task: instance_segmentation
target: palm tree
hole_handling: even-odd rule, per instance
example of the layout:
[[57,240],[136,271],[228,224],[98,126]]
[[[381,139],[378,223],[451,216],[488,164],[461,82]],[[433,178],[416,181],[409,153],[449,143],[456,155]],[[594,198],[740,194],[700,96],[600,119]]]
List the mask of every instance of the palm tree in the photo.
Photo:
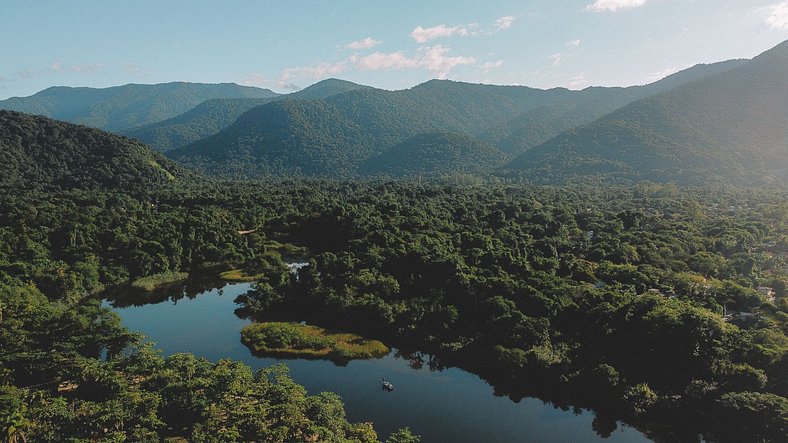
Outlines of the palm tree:
[[26,435],[23,429],[26,429],[29,425],[28,420],[23,417],[19,410],[14,410],[2,417],[0,417],[0,434],[3,443],[17,443],[21,442],[26,443]]

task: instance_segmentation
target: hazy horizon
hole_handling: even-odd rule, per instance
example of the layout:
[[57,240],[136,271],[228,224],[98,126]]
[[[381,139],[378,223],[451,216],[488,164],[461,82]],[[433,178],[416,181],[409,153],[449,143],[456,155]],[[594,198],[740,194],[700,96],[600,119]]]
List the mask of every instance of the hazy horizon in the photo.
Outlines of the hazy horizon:
[[591,86],[628,86],[649,83],[697,64],[752,57],[788,39],[788,2],[773,0],[730,0],[723,5],[709,0],[575,0],[568,2],[535,1],[524,4],[510,0],[498,0],[481,4],[465,0],[449,2],[334,2],[329,4],[240,2],[233,8],[211,2],[193,1],[114,3],[10,2],[0,20],[0,52],[6,55],[0,66],[0,99],[28,96],[52,86],[107,88],[131,83],[152,84],[180,81],[198,83],[231,83],[266,88],[281,93],[292,92],[327,78],[338,78],[387,90],[405,89],[435,78],[500,85],[520,85],[543,89],[558,87],[581,89]]

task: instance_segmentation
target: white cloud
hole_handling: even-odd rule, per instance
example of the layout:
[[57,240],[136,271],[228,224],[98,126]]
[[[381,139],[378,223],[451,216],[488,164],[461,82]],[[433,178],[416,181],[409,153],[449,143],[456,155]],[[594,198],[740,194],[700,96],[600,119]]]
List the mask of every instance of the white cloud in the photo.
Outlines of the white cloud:
[[397,70],[414,68],[418,66],[418,61],[408,57],[401,51],[390,53],[385,53],[377,52],[361,57],[352,57],[351,60],[359,70],[386,70],[390,69]]
[[[282,88],[289,90],[296,91],[302,88],[293,82],[293,79],[303,78],[305,77],[313,80],[317,80],[339,75],[348,69],[348,59],[335,63],[328,63],[324,62],[313,66],[305,66],[290,68],[283,70],[276,81],[276,85]],[[246,85],[250,85],[261,86],[271,84],[264,76],[258,74],[254,74],[247,77],[242,83]]]
[[418,26],[411,32],[411,36],[417,43],[425,43],[431,40],[438,38],[454,36],[463,36],[476,35],[479,24],[473,23],[466,26],[454,26],[450,27],[443,24],[428,28],[423,28],[422,26]]
[[565,45],[568,49],[562,52],[555,53],[548,56],[548,58],[552,61],[553,65],[557,66],[561,64],[565,60],[571,57],[572,50],[580,47],[581,43],[581,39],[580,38],[567,42]]
[[498,60],[494,62],[487,62],[479,66],[479,67],[485,74],[489,73],[492,69],[497,68],[503,65],[503,60]]
[[77,64],[69,66],[69,69],[73,72],[84,74],[92,74],[102,69],[105,65],[98,63],[100,64]]
[[83,74],[90,74],[94,73],[98,71],[104,67],[104,65],[99,63],[89,64],[85,64],[63,65],[63,62],[57,61],[50,66],[49,71],[53,72],[62,73],[73,72]]
[[368,49],[378,45],[383,42],[375,39],[368,37],[361,40],[355,41],[345,45],[345,48],[356,50]]
[[260,74],[250,74],[244,78],[241,82],[242,85],[249,86],[264,86],[268,85],[268,81],[264,75]]
[[615,12],[619,10],[634,8],[642,6],[646,3],[647,0],[596,0],[594,3],[587,5],[585,11],[602,12],[606,11]]
[[138,64],[134,63],[121,63],[120,65],[123,70],[129,73],[138,73],[142,72],[142,70]]
[[680,70],[676,68],[668,68],[662,71],[653,72],[646,75],[645,79],[645,84],[649,84],[655,82],[675,73]]
[[363,57],[355,56],[348,59],[360,70],[396,70],[424,68],[431,72],[438,78],[445,78],[454,67],[464,65],[472,65],[476,63],[476,58],[463,56],[452,56],[448,54],[450,49],[440,45],[421,47],[419,53],[413,57],[409,57],[401,51],[386,53],[377,52]]
[[495,27],[499,30],[504,30],[509,29],[512,25],[515,19],[515,17],[511,16],[505,16],[498,19],[497,19],[495,23]]
[[439,45],[424,48],[424,53],[421,59],[421,64],[436,75],[439,78],[445,78],[454,67],[462,65],[471,65],[475,63],[476,59],[471,57],[457,56],[447,56],[449,49]]
[[580,88],[589,84],[589,82],[586,78],[584,73],[575,76],[570,79],[570,83],[569,84],[570,88],[575,89],[576,89]]
[[295,75],[302,75],[310,77],[314,79],[319,79],[341,74],[347,70],[347,61],[342,61],[337,63],[322,63],[312,66],[299,67],[286,69],[284,72],[287,76],[289,78]]
[[761,9],[761,11],[766,12],[769,16],[765,19],[765,23],[772,28],[777,29],[788,30],[788,1],[784,1]]

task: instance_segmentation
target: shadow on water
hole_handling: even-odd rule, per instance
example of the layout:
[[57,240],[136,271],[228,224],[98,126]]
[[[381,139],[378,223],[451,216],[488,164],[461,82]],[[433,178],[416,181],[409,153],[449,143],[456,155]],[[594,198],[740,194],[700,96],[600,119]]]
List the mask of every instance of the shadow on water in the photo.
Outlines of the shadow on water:
[[132,306],[138,307],[166,302],[178,303],[182,299],[192,300],[199,296],[215,289],[221,294],[222,288],[230,283],[221,279],[218,274],[208,273],[204,275],[191,274],[187,280],[160,286],[150,292],[130,285],[121,285],[109,287],[98,295],[108,302],[114,308],[124,308]]

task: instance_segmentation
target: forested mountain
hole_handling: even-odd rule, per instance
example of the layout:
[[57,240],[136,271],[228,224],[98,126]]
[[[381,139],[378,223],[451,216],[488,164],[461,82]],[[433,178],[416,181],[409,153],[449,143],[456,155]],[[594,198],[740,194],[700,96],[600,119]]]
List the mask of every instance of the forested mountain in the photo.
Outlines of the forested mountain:
[[171,182],[191,176],[179,166],[140,143],[99,130],[12,111],[0,111],[0,156],[3,160],[3,172],[0,176],[0,188],[92,189],[97,188],[121,189],[125,190],[142,189]]
[[59,86],[46,89],[28,97],[14,97],[0,101],[0,108],[33,114],[43,115],[52,118],[111,131],[121,131],[164,120],[186,112],[206,100],[217,98],[264,98],[278,95],[270,90],[227,83],[219,84],[209,84],[174,82],[154,85],[134,84],[105,88],[67,87]]
[[380,174],[392,176],[437,176],[459,172],[478,174],[490,172],[507,161],[509,157],[497,148],[473,137],[444,132],[432,132],[418,135],[410,138],[362,164],[358,171],[363,174]]
[[369,87],[337,79],[327,79],[294,93],[262,98],[227,98],[207,100],[189,111],[174,117],[138,128],[121,132],[127,135],[138,139],[160,151],[166,151],[193,143],[199,140],[215,134],[233,123],[245,112],[253,108],[273,101],[291,98],[296,99],[308,99],[323,98],[345,92]]
[[371,87],[344,80],[333,78],[320,81],[303,89],[284,96],[285,98],[302,99],[318,99],[330,97],[338,94],[361,89],[372,89]]
[[[407,90],[387,91],[370,88],[355,90],[291,106],[271,103],[250,110],[231,126],[213,136],[173,151],[169,155],[176,160],[210,173],[227,177],[251,177],[264,174],[305,175],[350,177],[356,175],[361,164],[397,145],[423,133],[450,132],[464,136],[475,136],[507,152],[516,154],[545,141],[565,130],[593,120],[636,99],[666,90],[688,81],[728,69],[742,62],[732,61],[714,65],[700,66],[647,86],[624,88],[589,88],[580,92],[560,88],[545,90],[516,86],[498,86],[434,80]],[[409,167],[414,171],[425,170],[420,165]],[[373,170],[386,170],[379,163]],[[462,147],[451,148],[462,152]]]
[[731,181],[739,183],[767,183],[775,180],[785,182],[788,165],[788,126],[785,121],[788,109],[788,41],[762,54],[746,64],[711,77],[692,82],[668,92],[634,102],[586,126],[568,131],[518,157],[508,166],[529,176],[540,176],[550,180],[599,175],[637,180],[672,181],[687,184],[699,184],[717,181]]
[[272,103],[253,109],[243,115],[232,125],[213,136],[186,147],[166,152],[169,157],[199,170],[228,178],[245,178],[269,174],[288,175],[350,176],[355,170],[351,167],[357,162],[356,158],[368,158],[373,154],[374,140],[368,132],[357,123],[348,121],[334,104],[321,100],[311,101],[287,100]]
[[516,155],[547,141],[554,136],[562,132],[591,122],[633,101],[673,89],[684,84],[741,66],[747,60],[731,60],[712,64],[701,64],[679,72],[651,84],[624,88],[610,88],[592,87],[576,92],[570,100],[532,109],[487,130],[479,135],[480,139],[496,145],[503,151]]

